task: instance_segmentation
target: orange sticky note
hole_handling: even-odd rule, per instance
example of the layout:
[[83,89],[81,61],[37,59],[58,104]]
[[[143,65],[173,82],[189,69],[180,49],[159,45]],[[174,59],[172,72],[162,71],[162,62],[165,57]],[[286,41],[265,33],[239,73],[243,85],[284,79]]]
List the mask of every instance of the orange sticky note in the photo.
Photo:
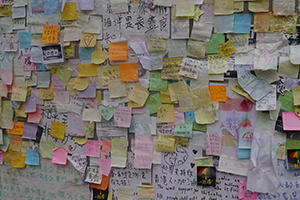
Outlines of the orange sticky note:
[[20,152],[22,147],[22,138],[23,137],[19,136],[10,135],[10,139],[11,141],[9,146],[9,150],[10,149],[15,152]]
[[112,61],[126,61],[127,59],[127,43],[125,42],[118,42],[116,43],[110,43],[109,46],[109,60]]
[[58,37],[58,26],[56,25],[50,25],[52,26],[45,25],[47,26],[43,26],[43,30],[42,41],[40,42],[45,43],[57,43]]
[[8,134],[21,135],[23,134],[23,130],[24,122],[20,122],[14,123],[13,121],[13,129],[7,129],[7,132]]
[[226,86],[220,85],[219,86],[215,85],[213,86],[209,86],[209,88],[212,102],[213,101],[222,102],[226,102]]
[[131,82],[138,81],[138,63],[121,63],[120,65],[121,81],[124,82]]

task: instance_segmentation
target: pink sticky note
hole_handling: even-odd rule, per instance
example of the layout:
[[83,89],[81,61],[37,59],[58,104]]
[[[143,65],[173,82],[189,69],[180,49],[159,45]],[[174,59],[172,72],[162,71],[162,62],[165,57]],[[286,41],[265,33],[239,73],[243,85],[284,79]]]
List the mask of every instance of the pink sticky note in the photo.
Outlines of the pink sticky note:
[[127,107],[119,106],[114,108],[114,120],[115,126],[120,127],[129,127],[131,123],[131,117],[132,109],[131,107]]
[[283,125],[283,129],[286,130],[291,130],[296,131],[300,130],[300,118],[293,112],[284,112],[282,113]]
[[25,107],[25,111],[23,112],[28,113],[32,113],[36,112],[36,97],[34,96],[30,96],[26,98]]
[[62,165],[66,165],[67,161],[67,158],[68,150],[64,148],[60,147],[53,149],[53,154],[52,161],[50,162]]
[[111,166],[111,161],[110,159],[100,158],[99,165],[99,169],[103,170],[102,171],[102,174],[109,177],[110,171],[111,173],[111,168],[110,164]]
[[23,63],[24,71],[36,71],[37,69],[37,64],[30,61],[30,59],[31,55],[29,54],[23,54]]
[[135,138],[135,151],[134,168],[141,169],[151,169],[152,165],[153,149],[153,139],[152,137],[138,136],[136,137]]
[[62,104],[69,104],[70,100],[69,99],[70,95],[69,97],[69,92],[66,92],[54,91],[54,98],[53,103]]
[[60,80],[57,76],[53,75],[51,76],[52,82],[54,85],[54,91],[65,91],[66,86],[66,82],[65,84],[61,79]]
[[100,157],[100,153],[101,141],[95,140],[88,140],[85,145],[86,146],[85,151],[86,156],[95,157]]
[[110,150],[111,152],[111,140],[106,140],[108,139],[103,138],[103,142],[101,154],[103,155],[107,155],[108,157]]
[[206,133],[206,155],[211,155],[220,156],[221,150],[221,146],[222,140],[221,135],[218,134]]
[[42,118],[41,112],[41,108],[40,107],[36,107],[36,112],[32,113],[28,113],[28,117],[27,122],[32,123],[38,124]]
[[0,151],[0,164],[3,164],[4,158],[4,152],[2,151]]
[[175,107],[174,110],[174,123],[168,123],[168,125],[181,125],[185,124],[185,117],[183,112],[180,112],[180,107]]
[[256,192],[252,192],[247,190],[247,179],[243,180],[241,183],[240,181],[239,188],[239,199],[242,200],[256,200],[257,198],[257,194]]
[[13,81],[13,70],[11,69],[0,69],[1,76],[2,82],[3,83],[2,86],[3,84],[8,85],[12,85]]

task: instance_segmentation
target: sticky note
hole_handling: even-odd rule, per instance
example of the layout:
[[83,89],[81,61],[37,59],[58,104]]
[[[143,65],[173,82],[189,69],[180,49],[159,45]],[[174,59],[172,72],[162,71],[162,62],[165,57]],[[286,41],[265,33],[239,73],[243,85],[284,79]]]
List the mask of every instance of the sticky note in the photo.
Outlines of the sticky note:
[[111,161],[110,159],[100,158],[99,163],[99,167],[101,171],[102,169],[102,174],[109,177],[111,170],[111,165],[110,167]]
[[37,150],[31,149],[27,149],[26,152],[26,157],[25,164],[29,165],[33,165],[38,166],[40,165],[40,159],[39,152]]
[[11,135],[9,136],[10,138],[9,150],[11,150],[15,152],[20,152],[22,147],[22,137],[18,136]]
[[193,120],[191,119],[185,119],[185,123],[182,125],[175,125],[174,134],[174,136],[176,136],[192,138],[193,132]]
[[121,81],[124,82],[132,82],[140,80],[138,78],[138,63],[121,63],[120,65]]
[[107,56],[105,52],[103,50],[99,49],[95,49],[92,54],[91,57],[92,55],[92,63],[97,64],[101,64],[105,62],[107,58]]
[[100,108],[101,114],[104,119],[108,121],[113,117],[114,113],[114,107],[112,106],[106,106],[108,107],[103,106],[101,107]]
[[218,44],[225,43],[225,35],[222,33],[218,33],[216,34],[212,34],[209,42],[206,42],[206,52],[207,54],[211,54],[218,53],[219,52],[219,48]]
[[120,127],[129,127],[131,123],[131,120],[132,108],[130,107],[119,106],[114,108],[114,120],[115,126]]
[[101,122],[101,111],[98,109],[83,109],[83,113],[82,120],[84,121],[88,121],[93,122],[91,121],[97,122]]
[[49,25],[43,27],[42,43],[57,43],[58,37],[58,26],[56,25],[47,26]]
[[137,193],[138,199],[155,199],[154,196],[155,195],[154,190],[154,186],[146,185],[137,185]]
[[65,2],[63,12],[61,12],[61,20],[77,20],[77,3],[75,2]]
[[222,102],[226,102],[226,86],[224,85],[218,85],[220,86],[214,85],[213,85],[209,86],[209,87],[211,99],[213,101]]
[[53,143],[49,142],[40,141],[40,153],[43,159],[44,158],[52,159],[53,151],[52,151],[55,147],[55,145]]
[[167,87],[168,83],[167,80],[165,80],[161,79],[161,73],[155,72],[151,72],[150,75],[150,80],[149,91],[167,91]]
[[51,127],[50,136],[61,140],[64,140],[65,136],[65,124],[60,122],[51,121]]
[[109,153],[111,150],[111,140],[110,140],[103,138],[103,142],[101,154],[104,155],[109,155]]
[[293,96],[294,105],[300,105],[300,86],[296,87],[294,87],[292,88]]
[[18,168],[25,168],[26,166],[25,162],[26,158],[26,154],[23,152],[19,152],[21,153],[12,153],[11,162],[11,167]]
[[36,139],[37,130],[38,128],[36,124],[25,123],[23,129],[23,133],[22,138],[37,140]]
[[173,123],[174,121],[174,105],[172,104],[162,104],[161,108],[157,111],[156,123]]
[[94,157],[98,157],[99,159],[100,155],[101,141],[93,140],[88,140],[85,145],[86,145],[85,150],[85,155],[87,156]]
[[124,138],[112,138],[111,151],[111,167],[117,167],[124,168],[126,165],[127,157],[127,153],[128,139]]
[[153,53],[164,54],[166,49],[166,40],[162,35],[158,35],[150,34],[149,37],[149,39],[147,47],[149,53]]
[[175,139],[171,137],[167,137],[169,136],[159,134],[156,142],[156,151],[162,152],[173,153],[174,151]]
[[293,112],[283,112],[282,115],[283,125],[283,129],[286,131],[290,130],[291,131],[296,131],[300,130],[300,118]]
[[142,106],[143,106],[145,102],[149,95],[149,93],[148,89],[136,83],[133,87],[133,88],[130,93],[128,97],[129,97],[129,99]]
[[52,161],[50,162],[62,165],[65,165],[67,162],[67,158],[68,150],[64,148],[60,147],[53,149],[53,154]]
[[49,100],[53,100],[54,98],[54,87],[53,83],[50,83],[50,84],[49,88],[40,88],[39,91],[39,99]]
[[80,77],[84,77],[97,76],[98,74],[97,69],[97,65],[95,64],[89,63],[91,64],[79,64],[78,67],[78,76]]
[[13,88],[13,92],[11,98],[12,101],[16,101],[25,102],[27,93],[27,86],[23,85],[14,85]]
[[127,59],[127,43],[125,42],[118,42],[116,43],[110,43],[109,46],[109,60],[112,61],[126,61]]
[[149,110],[149,113],[150,115],[155,113],[159,110],[162,105],[162,101],[161,100],[160,95],[159,93],[155,93],[157,94],[150,95],[145,103],[145,106],[148,106]]
[[82,32],[84,33],[81,34],[80,47],[94,47],[96,44],[97,36],[96,34],[86,33]]
[[23,130],[24,122],[22,122],[18,121],[17,123],[13,123],[13,129],[7,129],[7,132],[8,134],[21,135],[23,134]]

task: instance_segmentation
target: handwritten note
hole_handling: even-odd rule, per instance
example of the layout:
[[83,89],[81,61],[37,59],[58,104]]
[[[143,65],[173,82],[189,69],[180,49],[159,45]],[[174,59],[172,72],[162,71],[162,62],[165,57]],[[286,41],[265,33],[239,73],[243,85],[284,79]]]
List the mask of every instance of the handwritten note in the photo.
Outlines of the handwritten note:
[[101,141],[93,140],[88,140],[86,143],[85,151],[85,155],[87,156],[94,157],[98,157],[99,159],[100,155]]
[[12,101],[16,101],[25,102],[27,93],[27,86],[23,85],[14,85],[13,88],[13,90],[11,98]]
[[109,60],[112,61],[126,61],[127,59],[127,43],[125,42],[119,42],[117,43],[110,43],[109,46]]
[[162,152],[173,153],[174,151],[175,140],[174,138],[159,134],[157,139],[156,146],[156,151]]
[[212,102],[213,101],[222,102],[226,102],[226,86],[220,85],[219,86],[215,85],[213,85],[209,86],[209,88]]
[[221,141],[222,143],[221,135],[218,134],[206,133],[206,153],[207,155],[211,155],[220,156],[221,152]]
[[128,140],[124,138],[112,138],[111,153],[111,167],[116,167],[123,168],[126,166],[127,156],[127,152]]
[[162,35],[158,35],[150,34],[148,43],[147,48],[149,53],[155,53],[164,54],[166,49],[166,40]]
[[44,25],[42,39],[42,43],[57,43],[58,39],[58,26],[47,26],[49,25],[45,26]]
[[115,107],[114,112],[114,118],[115,126],[120,127],[129,127],[131,123],[131,117],[132,109],[133,108],[129,107],[117,106],[119,107]]
[[174,105],[170,104],[162,104],[161,108],[157,111],[156,123],[173,123],[174,121]]
[[138,136],[136,137],[135,138],[135,151],[134,168],[143,169],[151,169],[152,167],[153,146],[153,141],[152,137]]

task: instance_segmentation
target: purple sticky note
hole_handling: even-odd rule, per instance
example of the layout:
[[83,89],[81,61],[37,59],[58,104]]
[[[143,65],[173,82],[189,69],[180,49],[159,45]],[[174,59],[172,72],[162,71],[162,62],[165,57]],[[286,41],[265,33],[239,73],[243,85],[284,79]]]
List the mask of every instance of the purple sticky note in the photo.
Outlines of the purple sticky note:
[[37,124],[24,123],[23,129],[23,133],[22,138],[28,139],[32,139],[35,140],[36,138],[37,128],[38,128]]
[[95,98],[96,96],[96,85],[89,85],[86,90],[82,91],[78,91],[78,97],[81,98]]
[[36,102],[37,104],[36,97],[34,96],[30,96],[26,98],[25,107],[25,111],[23,112],[28,113],[32,113],[36,112]]

